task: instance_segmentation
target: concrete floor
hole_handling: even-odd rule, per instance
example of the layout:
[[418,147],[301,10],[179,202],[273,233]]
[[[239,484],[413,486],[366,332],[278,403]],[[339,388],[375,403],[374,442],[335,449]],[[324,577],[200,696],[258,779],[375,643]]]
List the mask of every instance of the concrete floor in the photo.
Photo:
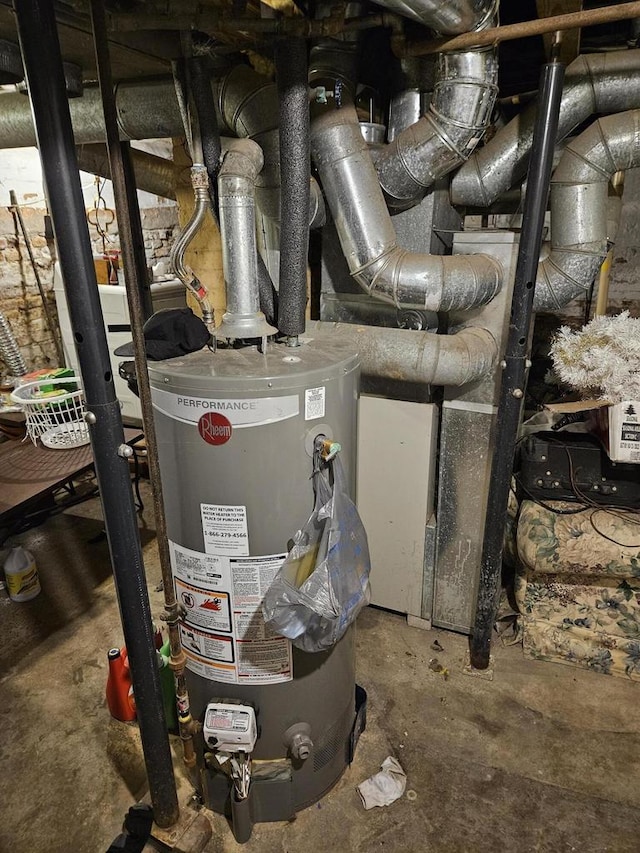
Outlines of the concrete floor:
[[[450,633],[412,629],[396,614],[370,609],[360,616],[358,634],[358,678],[369,694],[368,727],[360,742],[355,762],[332,792],[289,824],[258,825],[249,844],[237,846],[223,818],[217,819],[209,852],[312,853],[325,850],[454,853],[458,851],[568,851],[630,853],[640,850],[640,758],[639,685],[575,668],[523,660],[520,648],[495,646],[495,679],[489,682],[462,674],[466,638]],[[0,684],[0,756],[2,772],[0,853],[103,853],[119,830],[126,809],[145,793],[145,778],[136,726],[111,721],[105,706],[106,650],[122,640],[98,502],[93,500],[18,538],[37,555],[44,593],[31,603],[1,605]],[[389,807],[365,812],[354,786],[377,770],[387,754],[398,758],[409,777],[405,796]],[[142,530],[154,614],[162,610],[157,555],[151,529]],[[448,681],[427,667],[434,655],[450,670]],[[430,648],[437,636],[445,651],[435,653]]]

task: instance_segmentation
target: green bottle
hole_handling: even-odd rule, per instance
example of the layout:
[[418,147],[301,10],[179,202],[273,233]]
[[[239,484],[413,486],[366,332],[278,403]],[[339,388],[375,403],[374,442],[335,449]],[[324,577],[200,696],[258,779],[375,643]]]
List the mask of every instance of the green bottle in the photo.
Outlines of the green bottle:
[[168,639],[158,652],[158,661],[160,669],[160,677],[164,711],[168,731],[174,734],[178,734],[178,726],[175,691],[175,681],[172,669],[170,667],[170,643]]

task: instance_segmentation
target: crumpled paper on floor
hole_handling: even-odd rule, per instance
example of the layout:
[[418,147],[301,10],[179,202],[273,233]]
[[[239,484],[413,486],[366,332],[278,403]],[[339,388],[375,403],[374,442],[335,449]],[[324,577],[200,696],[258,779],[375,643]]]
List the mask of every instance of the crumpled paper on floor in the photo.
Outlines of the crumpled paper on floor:
[[363,782],[357,788],[366,810],[378,806],[385,806],[389,805],[402,796],[405,790],[407,781],[406,775],[398,761],[389,755],[381,765],[381,771]]

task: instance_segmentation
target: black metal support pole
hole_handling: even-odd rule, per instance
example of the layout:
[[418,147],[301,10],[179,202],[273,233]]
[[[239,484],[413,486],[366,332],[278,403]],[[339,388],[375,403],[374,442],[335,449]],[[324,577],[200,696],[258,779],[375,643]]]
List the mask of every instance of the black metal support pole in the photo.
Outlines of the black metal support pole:
[[306,292],[309,230],[310,164],[310,133],[307,42],[300,38],[293,38],[277,43],[275,52],[277,85],[279,96],[279,123],[281,178],[281,211],[278,328],[294,345],[305,328]]
[[57,32],[53,0],[15,0],[14,5],[24,66],[67,298],[83,383],[95,466],[101,497],[124,634],[133,676],[140,729],[155,818],[159,825],[170,826],[178,817],[177,795],[165,722],[150,610],[119,404],[116,398],[81,189]]
[[185,675],[186,656],[182,650],[179,631],[179,610],[173,582],[156,435],[144,340],[144,316],[142,300],[143,289],[140,275],[146,276],[146,264],[137,263],[135,234],[143,235],[129,144],[119,140],[117,112],[111,70],[107,31],[103,0],[91,0],[90,6],[98,75],[104,112],[107,147],[119,226],[129,312],[134,345],[134,354],[147,451],[147,457],[153,500],[155,526],[163,583],[166,623],[168,627],[171,655],[171,666],[175,676],[179,726],[185,763],[192,768],[195,764],[192,725]]
[[479,587],[474,626],[470,642],[470,658],[472,666],[478,669],[485,669],[489,666],[491,637],[500,585],[505,524],[515,449],[526,382],[527,360],[531,328],[534,291],[542,239],[542,230],[547,203],[565,66],[556,61],[544,65],[541,73],[540,92],[527,185],[522,229],[517,262],[507,345],[504,361],[486,516]]

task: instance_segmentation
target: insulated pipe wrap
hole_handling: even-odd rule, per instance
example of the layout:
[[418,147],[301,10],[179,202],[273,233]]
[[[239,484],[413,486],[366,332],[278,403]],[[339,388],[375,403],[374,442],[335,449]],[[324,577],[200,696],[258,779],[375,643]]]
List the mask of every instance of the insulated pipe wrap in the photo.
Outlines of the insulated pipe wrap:
[[502,269],[498,262],[486,255],[437,256],[411,253],[397,246],[395,233],[367,146],[360,132],[354,107],[344,107],[338,111],[328,112],[314,122],[311,135],[313,155],[333,217],[342,248],[352,276],[364,290],[374,297],[401,307],[434,310],[468,309],[489,302],[499,291],[502,279]]
[[[640,49],[580,56],[567,69],[560,113],[557,139],[561,140],[592,114],[608,114],[640,107]],[[454,204],[482,207],[487,207],[526,174],[532,144],[536,105],[532,104],[502,129],[484,146],[472,154],[453,179],[451,187],[451,197]]]
[[281,176],[280,206],[281,210],[279,296],[278,327],[281,333],[294,338],[305,330],[309,225],[310,189],[309,113],[307,45],[305,39],[292,39],[276,44],[276,70],[280,119],[279,123]]
[[597,121],[567,147],[552,179],[551,190],[552,236],[551,253],[538,267],[534,305],[536,311],[558,309],[579,295],[588,291],[607,253],[611,226],[608,220],[608,184],[615,172],[640,166],[640,109],[602,118]]

